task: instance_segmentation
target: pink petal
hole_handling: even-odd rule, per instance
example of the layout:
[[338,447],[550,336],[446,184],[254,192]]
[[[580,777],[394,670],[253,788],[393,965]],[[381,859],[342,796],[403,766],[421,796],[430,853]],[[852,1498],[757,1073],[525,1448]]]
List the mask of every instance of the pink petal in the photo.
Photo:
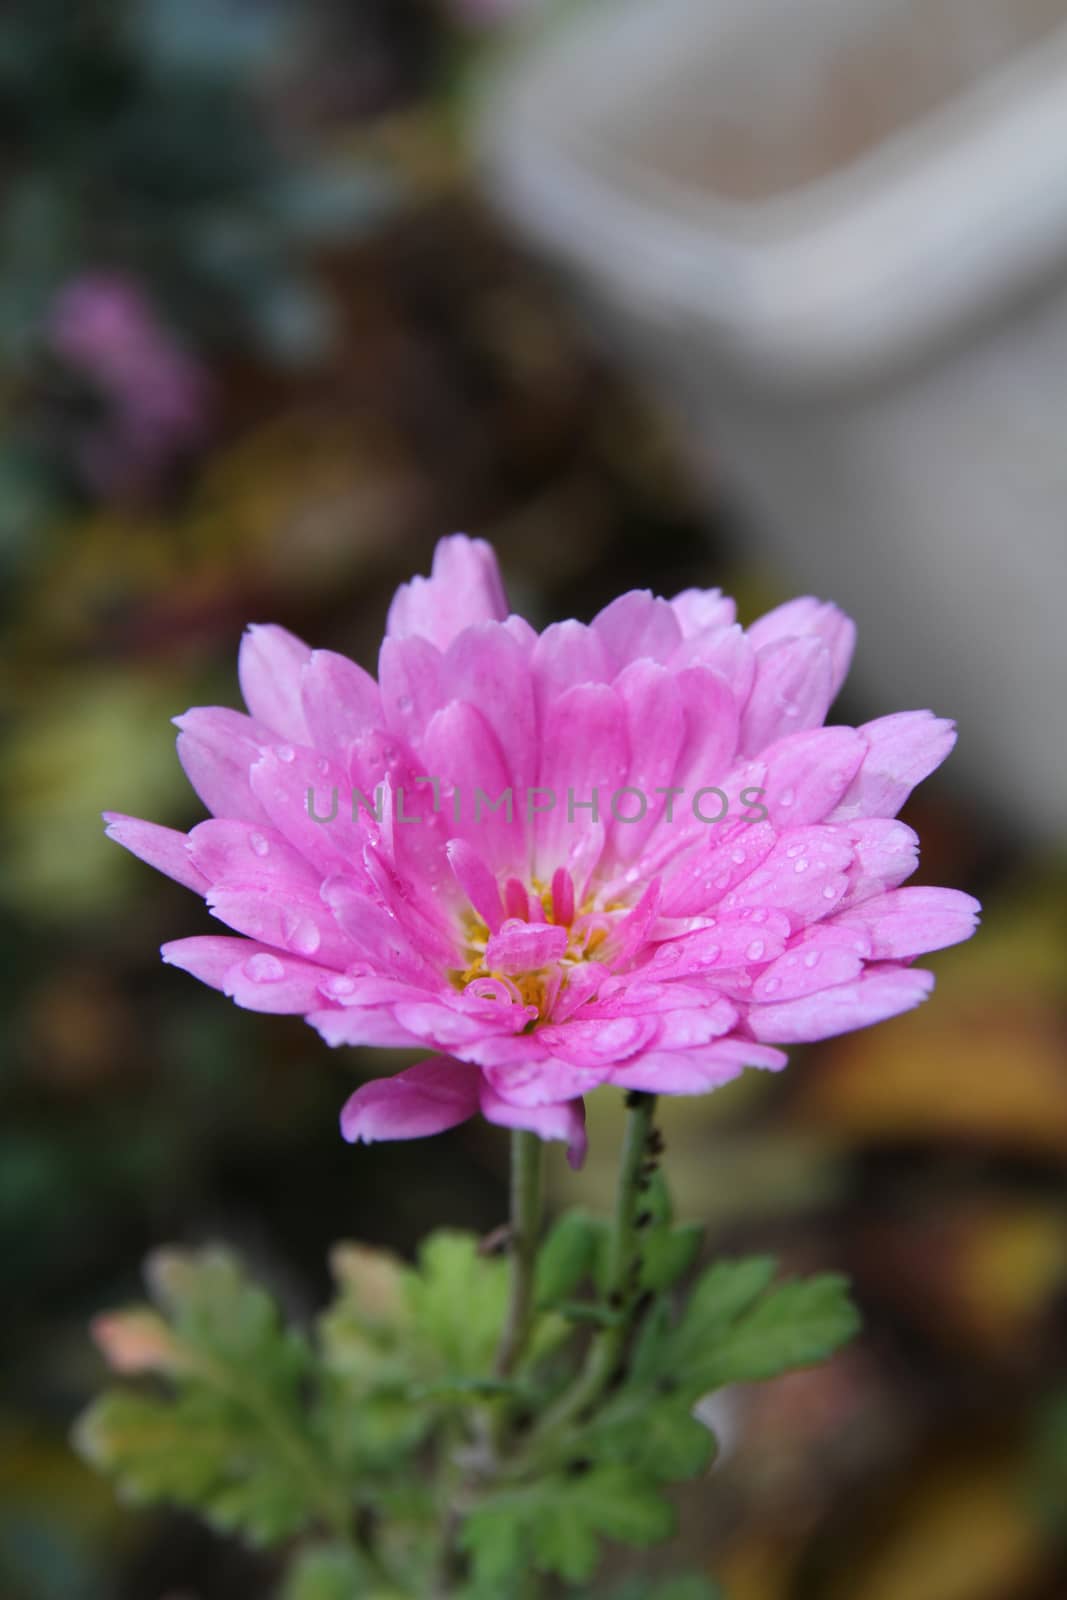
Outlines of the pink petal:
[[[571,869],[579,899],[583,896],[586,881],[602,850],[611,796],[624,782],[629,758],[622,701],[608,685],[582,685],[571,688],[548,706],[542,737],[541,769],[537,782],[545,795],[536,797],[535,804],[548,806],[551,797],[555,799],[551,809],[537,812],[533,819],[534,851],[533,875],[547,883],[560,865]],[[595,798],[600,809],[597,817],[587,807]],[[573,791],[574,809],[569,806]]]
[[376,1079],[360,1087],[347,1101],[341,1113],[342,1136],[350,1143],[419,1138],[446,1131],[471,1118],[479,1109],[480,1072],[475,1068],[444,1058],[432,1058],[390,1078]]
[[676,596],[669,602],[679,623],[684,639],[732,625],[736,619],[736,604],[718,589],[707,590],[689,589]]
[[321,876],[301,854],[291,846],[277,830],[265,824],[258,826],[245,821],[213,818],[194,827],[188,837],[188,855],[209,883],[273,891],[282,897],[295,886],[307,894],[317,894]]
[[662,662],[667,662],[682,641],[681,627],[669,603],[654,597],[649,591],[632,591],[618,598],[602,610],[593,620],[591,626],[605,648],[610,672],[617,674],[631,661],[647,658]]
[[485,718],[474,705],[455,701],[436,713],[426,731],[423,750],[430,772],[441,780],[442,803],[450,836],[465,839],[490,870],[501,877],[523,867],[524,795],[515,791],[500,744]]
[[464,628],[483,621],[504,621],[508,608],[495,554],[486,542],[459,535],[441,540],[435,549],[431,578],[417,577],[399,589],[389,610],[386,633],[392,638],[423,637],[443,651]]
[[702,1094],[713,1090],[736,1078],[747,1067],[776,1071],[785,1067],[788,1058],[781,1052],[749,1041],[724,1039],[699,1050],[670,1053],[657,1051],[612,1073],[611,1082],[618,1088],[663,1094]]
[[384,714],[388,727],[415,744],[420,742],[423,731],[433,715],[445,702],[442,652],[426,639],[416,636],[400,639],[386,636],[379,655],[379,680]]
[[743,706],[747,701],[755,681],[756,669],[756,657],[754,648],[740,626],[735,625],[725,628],[715,627],[701,632],[683,641],[670,664],[677,670],[690,666],[703,666],[714,670],[727,682],[738,705]]
[[504,909],[497,881],[475,849],[463,839],[454,839],[448,843],[446,854],[454,875],[474,909],[493,933],[497,932],[504,921]]
[[508,975],[520,974],[536,970],[562,958],[567,948],[568,936],[567,929],[548,924],[539,925],[513,920],[504,923],[502,929],[489,940],[486,952],[486,965],[492,970]]
[[538,709],[542,719],[551,703],[567,690],[579,684],[607,682],[611,675],[606,651],[600,635],[574,619],[550,625],[539,637],[532,655],[531,669]]
[[383,719],[381,696],[375,680],[362,668],[342,655],[319,649],[312,654],[303,669],[301,693],[303,711],[311,745],[343,763],[353,740],[371,728],[380,727]]
[[856,631],[854,622],[831,603],[823,602],[811,597],[802,597],[788,602],[760,618],[748,630],[748,636],[757,650],[777,640],[811,635],[821,640],[830,652],[833,668],[832,696],[836,697],[847,675],[855,649]]
[[231,928],[274,949],[319,962],[326,967],[343,968],[357,954],[336,923],[330,910],[317,895],[298,891],[294,885],[281,899],[273,889],[215,887],[208,889],[206,899],[212,914]]
[[828,727],[801,732],[780,740],[762,753],[766,771],[762,801],[773,825],[782,828],[821,822],[832,812],[849,786],[864,760],[867,748],[863,737],[853,729],[845,727]]
[[874,1024],[911,1009],[927,998],[934,985],[933,975],[925,971],[907,968],[871,968],[855,981],[780,1004],[754,1005],[749,1014],[749,1025],[756,1039],[768,1043],[797,1044],[829,1038]]
[[259,1012],[279,1014],[301,1014],[320,1004],[319,985],[331,975],[328,970],[247,939],[216,936],[200,936],[170,942],[163,946],[161,952],[164,962],[180,968],[211,987],[221,990],[244,1008]]
[[872,952],[867,938],[849,938],[849,931],[835,924],[813,928],[789,950],[766,967],[756,979],[751,994],[755,1002],[786,1002],[854,980],[863,972],[865,958]]
[[172,829],[117,813],[108,812],[104,814],[107,836],[147,863],[186,887],[202,893],[209,882],[191,858],[186,835]]
[[860,818],[841,825],[853,845],[854,861],[849,873],[849,889],[841,904],[841,909],[857,905],[886,889],[896,887],[912,875],[918,866],[919,838],[910,827],[896,820],[880,818]]
[[657,977],[674,978],[773,960],[783,953],[791,931],[790,919],[785,913],[760,906],[716,914],[709,918],[710,925],[657,946],[649,967],[642,970],[653,972]]
[[447,699],[466,702],[475,706],[497,738],[520,807],[526,787],[534,782],[538,763],[534,695],[526,651],[503,625],[487,622],[467,629],[451,643],[444,660],[443,677]]
[[241,642],[238,661],[238,674],[243,696],[251,714],[283,739],[305,744],[311,742],[304,714],[301,695],[302,671],[312,654],[310,648],[294,635],[278,625],[253,625],[248,628]]
[[209,811],[218,816],[261,822],[269,820],[251,790],[249,778],[251,768],[273,737],[269,729],[240,713],[224,708],[195,708],[174,720],[180,731],[177,743],[177,754],[190,783]]
[[624,862],[637,860],[649,836],[662,825],[665,797],[656,792],[675,783],[676,771],[687,733],[687,721],[675,676],[656,662],[642,659],[625,668],[616,681],[615,690],[622,700],[625,712],[627,740],[630,758],[625,785],[638,793],[619,796],[616,816],[610,810],[606,819],[609,846],[617,860]]
[[830,820],[873,816],[892,817],[897,814],[915,787],[941,765],[956,744],[955,724],[935,717],[929,710],[894,714],[864,725],[858,730],[867,740],[868,752],[858,773]]
[[580,1069],[593,1069],[627,1060],[648,1045],[658,1035],[659,1025],[655,1018],[638,1016],[615,1016],[593,1021],[573,1020],[560,1024],[551,1024],[537,1030],[541,1045]]
[[786,735],[822,725],[834,697],[834,673],[831,653],[818,637],[775,640],[756,651],[756,679],[741,720],[740,749],[744,754],[755,755]]
[[400,1025],[389,1008],[369,1006],[343,1009],[310,1010],[305,1019],[318,1033],[325,1043],[331,1047],[418,1048],[422,1042]]
[[[249,783],[264,816],[290,845],[322,874],[359,867],[365,835],[363,826],[373,826],[368,813],[360,813],[360,822],[352,819],[352,789],[344,768],[310,750],[286,745],[263,752],[250,770]],[[335,790],[338,801],[335,817],[332,803]]]
[[579,1099],[540,1106],[516,1105],[500,1096],[487,1081],[483,1079],[480,1092],[480,1108],[486,1119],[494,1124],[533,1132],[543,1139],[565,1141],[568,1146],[568,1162],[576,1171],[584,1163],[588,1142],[583,1101]]
[[848,881],[846,871],[852,861],[852,848],[847,838],[829,826],[812,826],[785,833],[757,869],[724,897],[721,903],[723,911],[746,907],[779,909],[788,913],[795,928],[829,916],[845,893]]
[[962,942],[974,935],[981,909],[979,902],[967,894],[947,888],[915,887],[894,890],[867,900],[860,905],[836,915],[834,925],[866,930],[871,940],[871,954],[874,959],[904,960]]

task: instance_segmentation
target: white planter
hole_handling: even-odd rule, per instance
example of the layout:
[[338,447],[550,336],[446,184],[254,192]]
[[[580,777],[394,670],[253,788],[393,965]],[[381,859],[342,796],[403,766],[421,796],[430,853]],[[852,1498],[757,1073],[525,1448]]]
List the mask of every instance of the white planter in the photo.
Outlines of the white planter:
[[493,201],[570,275],[597,329],[677,415],[700,471],[748,511],[752,537],[796,584],[837,600],[861,622],[857,673],[873,711],[930,705],[962,722],[955,773],[1036,831],[1063,834],[1067,806],[1067,0],[606,0],[524,50],[495,83],[480,129],[481,162]]

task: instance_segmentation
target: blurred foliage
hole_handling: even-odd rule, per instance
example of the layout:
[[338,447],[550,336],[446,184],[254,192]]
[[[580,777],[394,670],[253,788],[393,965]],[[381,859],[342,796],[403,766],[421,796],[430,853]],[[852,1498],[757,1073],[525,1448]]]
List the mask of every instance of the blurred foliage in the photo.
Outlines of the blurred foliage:
[[[826,1276],[772,1287],[774,1261],[720,1262],[700,1277],[679,1321],[667,1297],[683,1270],[662,1273],[661,1293],[650,1295],[624,1381],[587,1403],[581,1419],[518,1438],[510,1452],[480,1468],[486,1433],[518,1412],[546,1418],[573,1376],[584,1348],[551,1290],[581,1290],[585,1273],[559,1281],[560,1237],[574,1240],[582,1225],[562,1218],[541,1257],[542,1299],[528,1348],[509,1381],[492,1376],[508,1302],[508,1264],[480,1249],[475,1236],[439,1230],[422,1242],[414,1270],[381,1252],[347,1244],[332,1252],[338,1294],[311,1339],[283,1322],[274,1303],[225,1250],[156,1251],[146,1269],[153,1303],[96,1317],[95,1337],[114,1372],[166,1380],[162,1394],[118,1387],[97,1399],[76,1425],[76,1442],[86,1459],[113,1475],[125,1500],[137,1505],[168,1503],[191,1508],[222,1533],[240,1533],[255,1546],[284,1545],[301,1533],[332,1534],[333,1549],[313,1549],[286,1582],[289,1595],[336,1591],[424,1596],[438,1582],[442,1559],[454,1560],[452,1518],[471,1569],[455,1571],[449,1591],[477,1600],[521,1592],[531,1568],[575,1585],[593,1577],[604,1537],[639,1547],[669,1538],[675,1519],[662,1485],[703,1474],[715,1452],[713,1434],[691,1411],[697,1399],[722,1387],[818,1362],[853,1335],[857,1321],[841,1280]],[[644,1255],[670,1234],[665,1215],[641,1237]],[[612,1303],[602,1289],[598,1308],[609,1313]]]

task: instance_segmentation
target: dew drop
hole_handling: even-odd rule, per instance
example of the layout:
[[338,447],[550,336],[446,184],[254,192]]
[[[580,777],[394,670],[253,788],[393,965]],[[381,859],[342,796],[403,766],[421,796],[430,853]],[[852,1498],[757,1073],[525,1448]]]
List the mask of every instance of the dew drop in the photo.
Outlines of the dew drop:
[[823,889],[822,893],[824,899],[831,900],[835,899],[835,889],[830,885],[826,885]]
[[624,875],[624,882],[631,886],[638,881],[641,875],[639,868],[635,867],[630,867]]
[[324,757],[319,759],[317,764],[319,773],[325,777],[329,776],[330,770],[330,763],[328,759]]
[[763,993],[770,995],[779,990],[781,986],[780,980],[776,978],[768,978],[763,985]]
[[762,908],[757,908],[752,911],[750,920],[757,925],[762,925],[766,923],[767,919],[767,911]]
[[272,983],[280,981],[284,978],[284,968],[282,962],[276,957],[263,951],[250,957],[244,964],[245,975],[254,983]]
[[794,859],[802,853],[804,846],[800,843],[794,843],[787,848],[786,854],[789,859]]
[[778,803],[780,807],[786,809],[792,807],[795,801],[795,791],[791,788],[786,788],[778,798]]
[[738,865],[743,864],[747,858],[743,849],[735,849],[732,853],[732,860]]
[[746,954],[747,959],[753,961],[757,961],[761,959],[764,953],[765,947],[764,941],[760,940],[755,940],[747,947]]
[[255,855],[259,857],[265,857],[269,854],[270,848],[268,840],[260,833],[252,833],[249,838],[249,842],[250,848]]
[[795,862],[794,867],[794,873],[801,874],[808,870],[809,863],[806,859],[802,858]]
[[805,968],[812,969],[818,965],[821,958],[819,951],[809,951],[803,958]]
[[295,760],[296,753],[294,748],[288,744],[277,747],[276,752],[278,759],[284,763],[289,764]]
[[736,982],[738,987],[746,989],[751,987],[753,981],[750,975],[746,973],[742,973],[737,976]]

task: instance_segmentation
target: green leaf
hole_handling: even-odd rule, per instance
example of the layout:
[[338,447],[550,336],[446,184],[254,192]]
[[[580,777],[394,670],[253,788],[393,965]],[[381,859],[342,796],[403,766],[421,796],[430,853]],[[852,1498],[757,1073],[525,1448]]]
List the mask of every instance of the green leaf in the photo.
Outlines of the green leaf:
[[506,1586],[530,1567],[573,1583],[587,1581],[597,1565],[602,1537],[642,1546],[668,1537],[674,1528],[674,1510],[655,1485],[627,1466],[616,1464],[583,1464],[582,1470],[552,1474],[527,1486],[491,1496],[467,1518],[461,1533],[461,1546],[471,1554],[475,1585],[489,1593],[508,1592]]
[[592,1269],[597,1247],[597,1223],[581,1210],[573,1210],[561,1216],[550,1231],[539,1253],[536,1271],[536,1298],[540,1308],[558,1307],[572,1296]]
[[723,1336],[712,1344],[691,1372],[691,1380],[706,1392],[731,1383],[764,1379],[822,1361],[856,1334],[860,1326],[860,1318],[850,1299],[848,1281],[838,1275],[829,1274],[785,1284],[773,1290],[743,1313]]
[[610,1600],[727,1600],[718,1585],[701,1576],[689,1575],[660,1580],[648,1580],[636,1579],[611,1592]]
[[116,1391],[103,1395],[78,1423],[74,1441],[91,1462],[116,1476],[121,1494],[137,1503],[169,1502],[193,1509],[220,1530],[239,1532],[255,1543],[274,1543],[315,1524],[338,1523],[348,1515],[349,1501],[312,1429],[303,1394],[312,1369],[312,1354],[300,1336],[285,1328],[270,1297],[248,1279],[229,1253],[210,1248],[198,1253],[160,1251],[150,1259],[147,1277],[162,1318],[148,1308],[99,1319],[100,1343],[115,1366],[123,1372],[155,1371],[169,1378],[169,1394]]
[[313,1483],[258,1429],[220,1405],[207,1392],[189,1393],[171,1402],[121,1390],[104,1394],[77,1423],[74,1442],[89,1461],[116,1475],[121,1496],[134,1505],[169,1503],[195,1509],[220,1531],[242,1533],[254,1543],[266,1544],[290,1537],[315,1521],[319,1506]]
[[505,1317],[508,1292],[508,1269],[505,1261],[480,1255],[475,1236],[442,1230],[430,1236],[420,1248],[418,1270],[407,1278],[407,1298],[425,1377],[483,1378],[490,1373]]
[[299,1555],[290,1569],[279,1600],[355,1600],[369,1595],[366,1565],[352,1548],[339,1545],[316,1546]]
[[678,1481],[695,1477],[707,1469],[716,1451],[713,1433],[694,1417],[688,1403],[657,1397],[640,1388],[629,1385],[610,1401],[583,1435],[583,1447],[605,1463],[625,1461],[630,1468],[657,1481]]
[[647,1238],[642,1250],[641,1284],[643,1289],[655,1293],[662,1293],[673,1286],[690,1270],[700,1250],[704,1231],[702,1225],[692,1224],[658,1230]]

